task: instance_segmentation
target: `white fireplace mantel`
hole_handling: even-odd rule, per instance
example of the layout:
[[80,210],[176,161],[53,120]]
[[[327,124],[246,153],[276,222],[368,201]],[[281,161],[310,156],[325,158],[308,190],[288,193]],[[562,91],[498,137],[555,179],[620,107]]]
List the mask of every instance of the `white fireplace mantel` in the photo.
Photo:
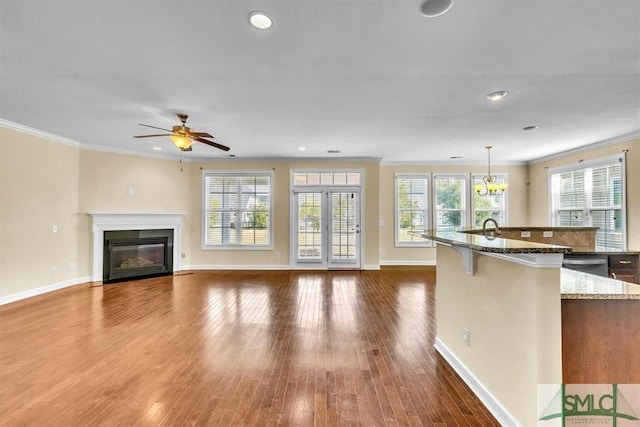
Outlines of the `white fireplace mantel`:
[[174,238],[173,247],[173,271],[180,271],[180,249],[182,217],[185,215],[181,213],[94,213],[90,212],[89,214],[92,218],[93,246],[93,265],[92,280],[95,282],[103,280],[103,255],[104,231],[123,230],[173,229]]

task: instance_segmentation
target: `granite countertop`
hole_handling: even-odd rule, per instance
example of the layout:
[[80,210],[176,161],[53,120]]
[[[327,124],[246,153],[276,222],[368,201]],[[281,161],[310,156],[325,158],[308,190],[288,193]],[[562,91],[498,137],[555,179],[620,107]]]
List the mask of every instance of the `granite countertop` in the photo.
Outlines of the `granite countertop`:
[[469,248],[481,252],[504,253],[567,253],[571,252],[571,248],[566,246],[553,245],[505,238],[485,236],[467,232],[477,230],[472,228],[461,228],[454,231],[448,231],[426,230],[424,232],[415,234],[426,239],[442,243]]
[[[599,227],[579,226],[530,226],[532,227],[526,226],[513,227],[511,226],[501,226],[500,228],[503,230],[543,231],[585,231],[587,230],[594,231],[599,229]],[[482,233],[482,229],[475,228],[471,228],[466,232]]]
[[578,299],[583,300],[587,299],[594,300],[627,299],[640,300],[640,285],[626,282],[606,277],[603,277],[564,268],[561,268],[561,299]]
[[633,255],[640,254],[640,251],[632,250],[600,250],[591,248],[587,248],[576,246],[574,246],[571,253],[576,254],[591,254],[614,255]]

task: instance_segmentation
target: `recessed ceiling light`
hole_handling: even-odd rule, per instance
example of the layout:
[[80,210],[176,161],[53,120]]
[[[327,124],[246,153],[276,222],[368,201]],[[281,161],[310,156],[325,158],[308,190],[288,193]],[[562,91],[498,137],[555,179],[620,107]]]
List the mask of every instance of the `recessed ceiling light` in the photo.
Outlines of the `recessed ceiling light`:
[[162,151],[162,148],[160,147],[153,147],[153,150],[158,151]]
[[306,151],[306,147],[300,146],[302,147],[298,147],[298,151]]
[[228,157],[233,158],[237,156],[234,154],[229,154]]
[[486,99],[490,100],[491,101],[498,101],[502,99],[509,94],[508,93],[507,91],[495,91],[497,92],[488,93],[490,94],[486,95]]
[[340,150],[332,149],[328,150],[327,149],[327,153],[332,154],[339,154],[340,152]]
[[462,156],[450,156],[450,159],[455,159],[453,160],[457,159],[461,159],[464,157]]
[[452,4],[452,0],[424,0],[420,6],[420,10],[423,16],[428,17],[436,17],[441,15],[447,12],[451,8]]
[[531,126],[527,126],[522,129],[525,131],[530,131],[538,129],[538,126],[534,125],[529,125]]
[[265,12],[253,11],[249,16],[249,20],[251,24],[256,28],[261,29],[269,29],[272,25],[272,20]]

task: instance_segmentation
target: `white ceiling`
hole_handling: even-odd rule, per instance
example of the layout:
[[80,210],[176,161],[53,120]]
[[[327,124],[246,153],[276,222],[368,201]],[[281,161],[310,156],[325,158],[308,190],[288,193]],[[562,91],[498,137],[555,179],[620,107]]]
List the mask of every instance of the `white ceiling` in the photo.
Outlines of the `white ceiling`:
[[[163,147],[163,153],[189,158],[260,157],[377,157],[387,161],[449,161],[450,156],[463,156],[463,161],[486,161],[485,145],[493,145],[492,162],[526,161],[640,131],[640,0],[455,0],[452,8],[437,19],[420,15],[420,0],[127,0],[0,0],[0,119],[90,145],[152,154],[153,146]],[[216,135],[215,141],[232,147],[228,154],[196,142],[193,153],[179,153],[168,138],[135,139],[131,136],[156,132],[137,123],[171,128],[179,111],[191,115],[191,128]],[[249,26],[248,15],[255,10],[267,11],[275,21],[271,30],[259,30]],[[485,100],[486,93],[506,89],[510,94],[497,104]],[[539,129],[525,133],[523,126],[538,125]],[[341,154],[326,154],[329,149],[341,150]]]

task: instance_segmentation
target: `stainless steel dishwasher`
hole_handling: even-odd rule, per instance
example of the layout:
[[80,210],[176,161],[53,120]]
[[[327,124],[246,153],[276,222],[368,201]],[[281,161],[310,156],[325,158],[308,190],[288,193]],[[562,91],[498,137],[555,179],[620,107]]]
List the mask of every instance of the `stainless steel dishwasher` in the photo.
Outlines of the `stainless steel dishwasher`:
[[566,268],[592,274],[605,277],[608,277],[608,256],[600,254],[565,254],[563,261],[563,267]]

